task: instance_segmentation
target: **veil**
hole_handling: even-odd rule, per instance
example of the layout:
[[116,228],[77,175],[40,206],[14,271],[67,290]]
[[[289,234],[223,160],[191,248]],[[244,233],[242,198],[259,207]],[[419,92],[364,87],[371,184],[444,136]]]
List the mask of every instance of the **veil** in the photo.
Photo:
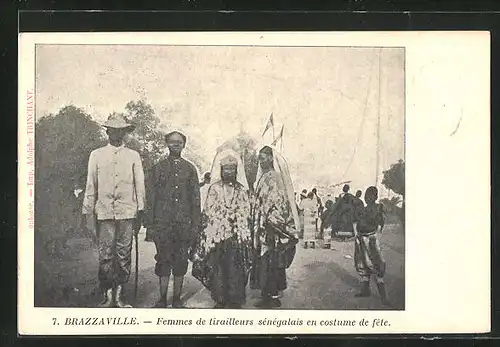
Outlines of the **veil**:
[[236,178],[237,182],[241,184],[247,192],[249,190],[249,186],[246,177],[244,166],[240,156],[237,152],[232,149],[226,149],[221,151],[216,154],[212,164],[211,171],[211,178],[213,181],[213,183],[221,181],[221,163],[222,159],[223,159],[229,155],[234,157],[237,161],[237,176]]
[[[295,228],[297,232],[300,230],[300,221],[295,198],[293,185],[286,160],[277,150],[274,146],[268,145],[259,145],[259,151],[266,146],[271,148],[273,153],[273,165],[276,172],[278,172],[281,179],[286,192],[286,196],[289,202],[291,210]],[[259,164],[256,178],[255,185],[257,185],[259,181],[263,174]]]

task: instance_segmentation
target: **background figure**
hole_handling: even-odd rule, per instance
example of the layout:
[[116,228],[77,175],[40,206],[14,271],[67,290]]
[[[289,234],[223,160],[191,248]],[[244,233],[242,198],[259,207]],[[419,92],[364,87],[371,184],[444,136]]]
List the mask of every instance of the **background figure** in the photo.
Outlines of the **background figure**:
[[338,204],[337,209],[339,216],[340,228],[341,232],[351,234],[347,237],[351,237],[354,234],[352,225],[353,221],[354,211],[354,197],[349,191],[351,186],[347,185],[343,185],[343,192],[340,197]]
[[362,192],[361,190],[357,190],[355,196],[353,200],[353,208],[355,212],[357,210],[364,207],[364,204],[361,198],[362,194]]
[[322,239],[323,238],[320,221],[321,222],[320,218],[324,208],[322,202],[322,201],[317,192],[317,188],[313,188],[311,191],[313,194],[316,201],[317,209],[316,227],[317,233],[316,238]]
[[137,225],[142,222],[145,199],[144,176],[141,159],[138,152],[124,146],[123,141],[126,134],[134,129],[133,125],[127,123],[121,115],[111,115],[105,125],[109,139],[109,144],[93,151],[90,155],[88,166],[88,174],[82,213],[87,217],[87,227],[98,241],[99,255],[99,270],[98,275],[101,288],[104,292],[104,299],[99,307],[132,307],[122,301],[123,285],[128,282],[131,269],[131,252],[134,229],[138,230]]
[[304,245],[307,249],[309,243],[311,243],[315,246],[317,234],[317,204],[313,193],[311,191],[306,198],[302,201],[299,207],[303,211],[304,219]]
[[362,290],[355,296],[362,297],[366,297],[371,295],[370,286],[370,279],[372,275],[376,276],[376,282],[381,298],[382,304],[389,305],[387,298],[384,279],[386,264],[381,251],[378,236],[384,225],[383,205],[376,203],[378,196],[378,191],[376,187],[372,186],[366,189],[365,195],[366,207],[361,207],[356,210],[353,226],[355,234],[355,251],[354,255],[355,267],[361,278],[362,284]]
[[306,199],[307,199],[307,190],[305,189],[303,189],[299,197],[298,208],[299,217],[300,225],[300,238],[304,238],[304,213],[303,209],[301,209],[300,205],[303,200]]
[[325,203],[325,209],[321,217],[321,229],[324,241],[325,241],[325,247],[329,247],[333,249],[332,239],[336,230],[336,225],[335,206],[334,202],[328,199]]
[[316,201],[318,208],[318,217],[320,217],[324,207],[323,206],[322,201],[317,192],[317,189],[315,188],[313,188],[311,192],[312,192]]
[[210,290],[212,299],[216,302],[215,308],[240,308],[245,301],[246,297],[245,289],[247,282],[250,267],[251,241],[251,235],[249,226],[250,206],[247,183],[242,162],[237,153],[232,150],[225,150],[216,155],[213,164],[213,177],[218,180],[210,186],[204,209],[204,224],[198,240],[193,267],[193,276],[199,280]]
[[301,201],[307,198],[307,190],[305,189],[303,189],[300,195],[300,201]]
[[280,307],[279,292],[287,289],[286,268],[290,266],[295,252],[296,236],[299,225],[299,219],[293,195],[293,187],[285,160],[269,146],[265,146],[259,152],[259,172],[257,176],[254,201],[252,208],[252,220],[254,231],[254,245],[256,256],[252,273],[252,286],[256,289],[261,289],[261,300],[254,306],[262,308],[271,308]]
[[148,229],[155,243],[157,252],[155,258],[156,262],[155,273],[159,278],[160,290],[160,298],[154,307],[167,307],[167,293],[170,274],[174,276],[173,297],[172,306],[176,308],[182,307],[181,297],[184,277],[187,271],[189,254],[192,250],[199,229],[201,212],[200,203],[200,192],[198,176],[195,166],[190,162],[181,157],[182,152],[186,144],[186,135],[175,131],[166,135],[165,140],[169,150],[169,156],[154,166],[147,183],[147,203]]
[[203,181],[201,182],[200,183],[200,203],[201,209],[203,210],[206,198],[207,198],[208,190],[210,186],[211,180],[211,174],[210,172],[206,172],[203,177]]

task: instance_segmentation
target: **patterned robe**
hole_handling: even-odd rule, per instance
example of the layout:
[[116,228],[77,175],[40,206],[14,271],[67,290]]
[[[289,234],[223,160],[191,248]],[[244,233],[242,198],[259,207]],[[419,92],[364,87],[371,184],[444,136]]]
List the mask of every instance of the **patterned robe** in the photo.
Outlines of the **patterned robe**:
[[254,237],[255,243],[255,256],[251,286],[255,289],[262,289],[262,296],[277,295],[279,291],[286,289],[286,266],[283,262],[278,251],[283,241],[276,233],[271,226],[272,225],[282,228],[293,225],[293,218],[290,205],[280,176],[278,172],[273,170],[264,173],[257,183],[254,196],[252,216]]
[[251,235],[249,227],[250,205],[248,194],[241,184],[237,183],[233,185],[233,194],[224,195],[224,184],[220,181],[210,185],[204,209],[203,227],[198,239],[196,251],[196,259],[193,264],[193,276],[199,280],[211,291],[212,297],[218,304],[242,304],[245,300],[245,292],[250,264]]

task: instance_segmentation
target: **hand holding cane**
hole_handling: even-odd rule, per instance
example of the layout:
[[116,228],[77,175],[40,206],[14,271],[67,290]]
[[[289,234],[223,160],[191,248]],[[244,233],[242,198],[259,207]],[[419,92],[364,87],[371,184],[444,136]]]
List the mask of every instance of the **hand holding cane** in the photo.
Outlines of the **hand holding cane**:
[[142,211],[139,211],[138,215],[134,222],[133,233],[134,233],[135,245],[135,274],[134,291],[134,295],[135,299],[137,298],[138,286],[139,261],[138,239],[138,234],[140,230],[143,218],[142,217]]

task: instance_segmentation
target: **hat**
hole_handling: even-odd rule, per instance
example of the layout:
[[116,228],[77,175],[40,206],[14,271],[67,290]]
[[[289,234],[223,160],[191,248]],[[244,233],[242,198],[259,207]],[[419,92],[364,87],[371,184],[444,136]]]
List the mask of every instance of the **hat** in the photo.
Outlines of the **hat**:
[[123,116],[118,114],[113,114],[109,116],[107,121],[103,124],[104,127],[111,128],[120,129],[127,128],[131,131],[135,129],[135,125],[128,123],[127,122]]

